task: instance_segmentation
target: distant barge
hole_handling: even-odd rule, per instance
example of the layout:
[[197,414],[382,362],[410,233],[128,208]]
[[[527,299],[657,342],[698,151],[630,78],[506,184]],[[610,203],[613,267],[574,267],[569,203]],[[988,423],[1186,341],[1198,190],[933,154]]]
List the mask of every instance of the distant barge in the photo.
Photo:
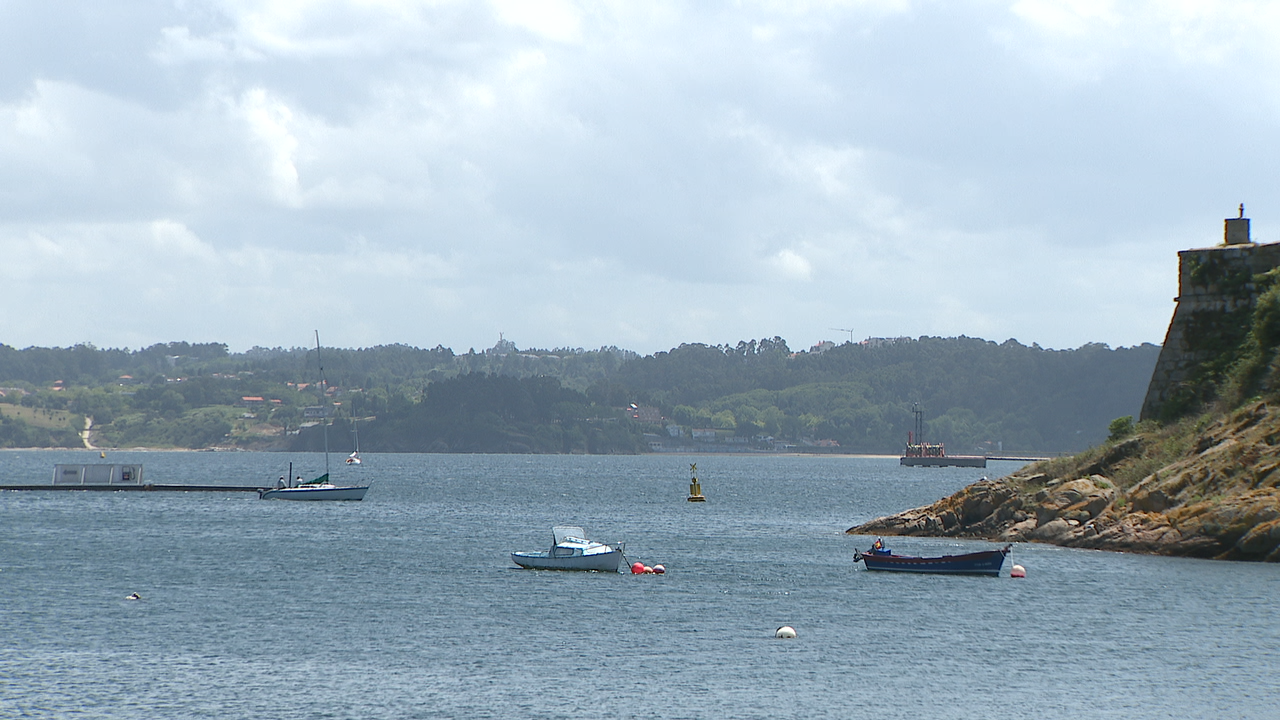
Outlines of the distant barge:
[[915,419],[915,431],[908,434],[908,441],[904,455],[900,457],[900,465],[916,467],[968,467],[985,468],[987,464],[987,456],[955,455],[947,455],[944,443],[927,443],[923,441],[923,412],[917,404],[912,408]]
[[942,454],[936,455],[910,455],[911,448],[909,445],[907,454],[899,458],[901,466],[926,467],[968,467],[985,468],[987,464],[987,456],[979,456],[949,455]]

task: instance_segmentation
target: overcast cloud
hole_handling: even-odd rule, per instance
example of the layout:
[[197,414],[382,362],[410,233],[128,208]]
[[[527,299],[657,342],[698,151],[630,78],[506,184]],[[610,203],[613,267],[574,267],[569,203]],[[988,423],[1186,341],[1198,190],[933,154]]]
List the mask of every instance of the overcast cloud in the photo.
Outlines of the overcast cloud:
[[1280,8],[1269,2],[1109,2],[1105,0],[770,2],[722,5],[652,2],[312,0],[102,0],[98,2],[0,2],[0,248],[4,261],[0,342],[18,347],[91,342],[101,347],[138,347],[165,341],[226,342],[233,348],[306,345],[317,327],[325,344],[489,347],[502,331],[521,348],[618,346],[648,353],[686,342],[722,343],[780,334],[798,349],[824,339],[960,334],[1053,347],[1161,342],[1173,306],[1177,250],[1220,243],[1223,219],[1244,201],[1258,242],[1280,242]]

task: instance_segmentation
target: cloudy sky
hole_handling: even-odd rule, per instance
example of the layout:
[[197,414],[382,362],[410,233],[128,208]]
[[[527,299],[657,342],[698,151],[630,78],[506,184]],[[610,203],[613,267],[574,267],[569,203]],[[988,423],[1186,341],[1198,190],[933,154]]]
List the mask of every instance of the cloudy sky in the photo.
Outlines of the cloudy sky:
[[47,0],[37,3],[0,1],[0,341],[13,346],[91,344],[135,348],[166,341],[225,342],[233,348],[307,345],[316,328],[325,344],[490,347],[502,332],[522,349],[614,345],[647,353],[688,342],[722,343],[780,335],[797,349],[825,339],[961,334],[1058,348],[1162,342],[1176,292],[1176,251],[1221,242],[1222,222],[1244,201],[1258,242],[1280,242],[1280,8],[1269,2],[1054,0],[875,0],[755,3],[339,0]]

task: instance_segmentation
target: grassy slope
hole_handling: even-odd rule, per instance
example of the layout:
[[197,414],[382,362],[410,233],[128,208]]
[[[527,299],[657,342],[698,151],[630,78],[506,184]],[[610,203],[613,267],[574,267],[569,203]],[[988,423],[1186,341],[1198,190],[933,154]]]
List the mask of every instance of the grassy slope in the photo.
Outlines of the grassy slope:
[[21,420],[32,426],[49,429],[64,429],[70,427],[73,423],[77,425],[83,424],[83,416],[62,410],[50,410],[33,408],[7,403],[0,403],[0,416]]

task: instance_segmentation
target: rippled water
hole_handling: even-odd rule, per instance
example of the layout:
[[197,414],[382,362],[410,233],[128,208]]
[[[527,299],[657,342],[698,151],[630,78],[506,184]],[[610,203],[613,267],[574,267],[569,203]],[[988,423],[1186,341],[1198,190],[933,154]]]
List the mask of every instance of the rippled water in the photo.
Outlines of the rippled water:
[[[979,477],[1015,468],[907,470],[891,459],[855,458],[373,455],[354,473],[375,483],[363,503],[262,502],[250,493],[0,492],[0,717],[153,718],[991,718],[1275,718],[1280,701],[1280,568],[1268,565],[1170,559],[1018,545],[1012,560],[1029,568],[1026,580],[878,574],[855,569],[851,555],[870,540],[842,535],[855,522],[931,501]],[[148,482],[271,484],[294,459],[306,475],[323,463],[313,455],[115,452],[110,461],[142,461]],[[557,523],[581,524],[595,539],[626,542],[628,557],[669,567],[666,577],[524,571],[509,563],[511,550],[544,549]],[[88,453],[2,452],[0,483],[46,482],[56,461],[95,461]],[[892,538],[895,550],[929,553],[991,544]],[[685,503],[689,461],[697,461],[708,503]],[[771,638],[782,623],[798,629],[795,641]]]

